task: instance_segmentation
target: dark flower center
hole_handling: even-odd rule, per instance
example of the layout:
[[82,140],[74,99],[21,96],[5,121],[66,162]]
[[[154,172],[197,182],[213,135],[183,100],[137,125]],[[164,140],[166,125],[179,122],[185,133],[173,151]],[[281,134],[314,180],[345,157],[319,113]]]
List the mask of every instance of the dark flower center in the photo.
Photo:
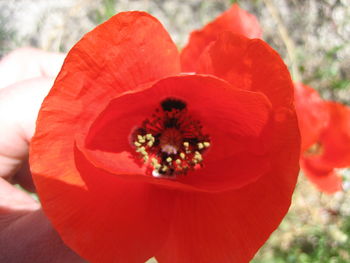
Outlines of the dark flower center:
[[321,142],[317,142],[311,146],[304,154],[304,155],[308,156],[312,156],[321,155],[323,153],[324,149],[324,148]]
[[168,98],[160,103],[161,108],[156,109],[154,114],[149,118],[143,121],[142,125],[133,132],[132,137],[132,142],[138,155],[137,155],[147,167],[149,172],[156,177],[175,177],[178,175],[185,175],[189,171],[197,169],[203,166],[203,154],[210,146],[210,141],[209,136],[202,133],[202,127],[199,121],[192,118],[188,113],[187,107],[186,103],[178,99]]

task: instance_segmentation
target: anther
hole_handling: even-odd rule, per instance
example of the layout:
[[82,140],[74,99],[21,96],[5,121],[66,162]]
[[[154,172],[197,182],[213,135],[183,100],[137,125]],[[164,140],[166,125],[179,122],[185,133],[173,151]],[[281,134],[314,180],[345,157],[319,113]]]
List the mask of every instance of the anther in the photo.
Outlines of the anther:
[[181,152],[180,154],[180,158],[183,159],[185,159],[185,153]]
[[204,147],[208,148],[209,146],[210,148],[210,143],[208,142],[203,142]]
[[138,148],[137,147],[136,152],[141,152],[139,153],[145,152],[145,148],[146,147],[142,146]]
[[201,154],[197,151],[196,151],[194,155],[194,158],[199,162],[201,162],[203,159]]

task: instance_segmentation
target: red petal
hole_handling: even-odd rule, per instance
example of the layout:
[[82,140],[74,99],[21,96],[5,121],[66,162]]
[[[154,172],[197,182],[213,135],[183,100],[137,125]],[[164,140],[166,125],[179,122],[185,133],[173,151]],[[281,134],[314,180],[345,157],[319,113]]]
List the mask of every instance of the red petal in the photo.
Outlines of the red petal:
[[174,204],[175,212],[173,216],[171,231],[168,240],[156,256],[159,263],[175,263],[179,262],[186,263],[194,262],[209,263],[215,262],[226,263],[244,263],[249,262],[260,247],[277,227],[290,206],[290,199],[295,185],[298,172],[299,135],[297,129],[296,115],[292,113],[284,121],[276,122],[273,139],[273,145],[271,171],[259,178],[256,182],[236,190],[215,194],[195,193],[182,193]]
[[346,106],[339,103],[333,102],[328,102],[327,104],[330,114],[330,120],[328,126],[323,131],[320,139],[321,143],[324,148],[324,151],[322,155],[323,162],[334,167],[346,167],[350,166],[350,108]]
[[315,184],[320,191],[329,194],[333,194],[338,191],[342,191],[342,178],[335,172],[334,168],[328,167],[317,166],[315,167],[312,161],[305,159],[301,158],[301,166],[304,173],[311,182]]
[[319,95],[317,91],[308,86],[304,85],[300,83],[295,83],[295,107],[297,112],[299,125],[302,141],[301,151],[303,152],[319,141],[320,135],[322,131],[326,126],[329,119],[329,111],[326,103]]
[[[151,230],[157,231],[151,224],[160,224],[160,233],[163,228],[159,219],[143,214],[147,210],[137,208],[139,205],[146,208],[154,205],[148,203],[149,187],[141,184],[122,181],[115,177],[111,180],[101,171],[94,170],[86,164],[83,168],[90,171],[90,175],[101,175],[101,179],[96,179],[96,190],[91,191],[85,179],[81,177],[74,160],[74,139],[83,131],[83,127],[88,127],[112,99],[124,92],[133,90],[147,82],[179,72],[179,61],[176,47],[165,30],[157,20],[146,13],[138,12],[127,12],[118,14],[86,35],[69,53],[52,89],[42,106],[37,123],[37,129],[31,144],[30,157],[32,173],[45,211],[68,245],[79,252],[84,257],[101,262],[119,261],[124,262],[137,262],[144,261],[154,253],[153,249],[159,245],[157,237],[148,242],[148,238],[154,235]],[[102,249],[111,245],[114,249]],[[135,232],[129,231],[132,224]],[[126,213],[120,216],[120,210]],[[104,242],[102,235],[107,235]],[[139,239],[141,245],[136,245]],[[126,196],[126,191],[131,194]],[[157,206],[157,201],[153,204]]]
[[[51,164],[59,160],[66,161],[73,149],[75,134],[82,133],[82,127],[88,127],[106,106],[112,98],[117,97],[124,90],[130,91],[149,81],[155,80],[164,76],[177,73],[179,68],[176,48],[166,32],[157,20],[146,13],[136,12],[128,12],[118,14],[86,35],[69,53],[61,71],[50,93],[44,102],[37,123],[37,131],[33,139],[31,148],[32,168],[34,174],[47,174],[46,169],[51,169]],[[43,151],[49,161],[40,162],[35,161],[41,158]],[[89,52],[97,52],[91,57]]]
[[66,183],[58,177],[36,177],[36,182],[39,187],[38,191],[45,212],[64,241],[68,245],[80,255],[91,262],[126,262],[135,263],[144,262],[154,255],[165,240],[171,218],[174,199],[173,193],[152,187],[152,185],[139,182],[125,181],[94,167],[76,150],[75,156],[76,170],[76,177],[83,181],[83,185],[79,186]]
[[317,143],[320,145],[320,150],[317,154],[304,153],[302,160],[302,168],[307,176],[322,192],[333,193],[342,189],[341,185],[342,181],[340,177],[335,173],[334,168],[345,168],[350,166],[350,108],[339,103],[333,102],[326,102],[325,104],[329,113],[329,121],[326,126],[322,131]]
[[224,32],[203,52],[198,65],[197,72],[215,75],[230,82],[235,87],[255,91],[263,92],[270,100],[274,107],[290,105],[293,103],[293,86],[289,72],[287,68],[278,54],[262,40],[254,39],[253,40],[227,32]]
[[321,149],[319,154],[312,155],[306,153],[303,157],[315,167],[339,168],[350,167],[350,108],[339,103],[333,102],[327,102],[326,105],[328,109],[330,117],[327,127],[323,129],[319,139]]
[[213,21],[200,30],[193,31],[190,36],[189,43],[184,48],[181,53],[181,61],[183,72],[194,72],[196,69],[196,65],[201,54],[204,50],[206,46],[217,39],[218,34],[225,31],[229,31],[233,33],[243,35],[250,38],[261,38],[262,34],[262,31],[258,22],[255,16],[242,9],[236,4],[218,17]]
[[[232,88],[229,84],[218,79],[206,76],[191,75],[166,78],[158,82],[150,88],[139,92],[122,96],[113,100],[92,126],[87,137],[87,148],[91,150],[108,151],[113,151],[114,154],[98,153],[94,154],[83,150],[88,157],[94,164],[102,169],[106,169],[111,173],[130,177],[131,170],[143,180],[178,188],[181,182],[185,188],[189,186],[208,191],[220,191],[240,187],[255,180],[269,169],[270,157],[268,153],[270,140],[269,132],[271,128],[270,119],[270,105],[265,96],[258,93],[250,92]],[[190,115],[202,123],[204,134],[209,134],[211,138],[211,147],[204,157],[204,168],[189,174],[189,176],[179,177],[177,181],[167,180],[156,180],[151,177],[145,177],[133,162],[131,156],[135,156],[135,150],[131,145],[130,136],[135,129],[158,108],[163,100],[170,97],[174,97],[185,101]],[[115,160],[121,153],[128,153],[130,157],[122,168]],[[253,167],[250,163],[254,163]]]

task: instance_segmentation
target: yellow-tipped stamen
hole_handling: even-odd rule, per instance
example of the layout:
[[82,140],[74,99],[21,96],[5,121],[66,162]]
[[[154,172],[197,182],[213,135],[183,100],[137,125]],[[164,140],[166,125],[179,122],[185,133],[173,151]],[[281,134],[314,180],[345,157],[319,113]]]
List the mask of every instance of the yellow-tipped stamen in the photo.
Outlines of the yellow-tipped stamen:
[[152,134],[146,134],[145,138],[148,140],[154,140],[154,138]]
[[145,152],[145,147],[143,146],[139,147],[136,149],[136,152],[141,152],[139,153]]
[[153,177],[165,178],[169,178],[187,174],[190,170],[195,170],[203,166],[202,162],[204,158],[205,151],[210,145],[210,140],[208,135],[202,133],[202,127],[199,121],[194,119],[188,114],[186,102],[180,100],[175,98],[168,98],[160,102],[161,108],[156,111],[150,118],[145,119],[141,126],[137,128],[133,134],[131,143],[138,154],[138,158],[143,161],[145,165],[151,167]]
[[208,148],[209,146],[210,148],[210,143],[208,142],[203,142],[204,147]]
[[179,154],[181,159],[185,159],[185,155],[186,157],[185,153],[182,152]]
[[199,162],[201,162],[203,159],[201,154],[197,151],[196,150],[194,157],[195,160]]

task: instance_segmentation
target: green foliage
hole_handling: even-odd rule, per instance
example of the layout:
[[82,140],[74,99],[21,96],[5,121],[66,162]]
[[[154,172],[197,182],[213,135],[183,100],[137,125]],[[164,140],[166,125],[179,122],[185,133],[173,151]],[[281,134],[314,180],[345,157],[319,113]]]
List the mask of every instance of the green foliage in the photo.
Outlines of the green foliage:
[[338,53],[343,50],[347,45],[343,44],[332,48],[326,52],[323,58],[323,64],[322,62],[323,67],[318,68],[318,69],[314,74],[314,79],[318,79],[318,81],[324,82],[328,82],[331,89],[336,90],[345,89],[350,87],[350,80],[345,79],[343,78],[339,62]]
[[98,10],[97,9],[93,15],[92,13],[92,19],[97,23],[95,24],[100,24],[107,20],[115,14],[116,14],[116,7],[115,9],[116,4],[116,0],[102,0],[102,2],[101,6]]
[[7,16],[4,16],[0,11],[0,58],[5,54],[11,51],[13,49],[12,45],[17,44],[16,41],[16,37],[15,33],[12,29],[8,27],[8,20],[11,19]]
[[330,225],[308,230],[299,235],[293,237],[292,241],[289,245],[287,249],[276,245],[269,246],[268,243],[252,262],[253,263],[346,263],[350,262],[350,217],[346,217],[341,220],[342,222],[340,226],[330,224]]

